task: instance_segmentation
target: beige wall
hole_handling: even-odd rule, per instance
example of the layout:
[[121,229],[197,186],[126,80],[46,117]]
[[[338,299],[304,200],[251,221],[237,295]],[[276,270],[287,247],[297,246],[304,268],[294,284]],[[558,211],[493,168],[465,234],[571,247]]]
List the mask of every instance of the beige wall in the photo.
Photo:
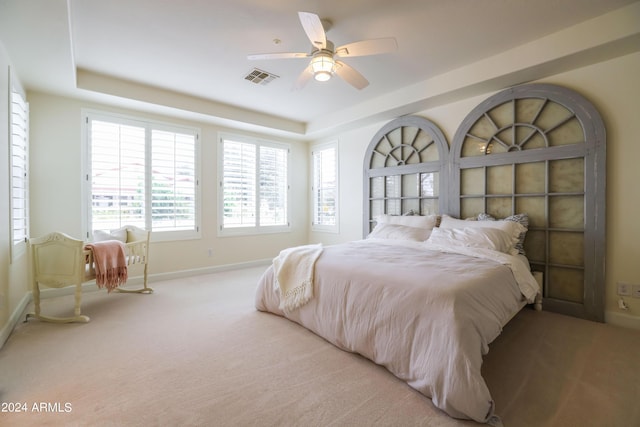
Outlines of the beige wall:
[[[311,233],[309,217],[309,145],[298,141],[285,141],[292,143],[292,232],[250,237],[217,237],[216,139],[219,131],[235,131],[204,123],[197,123],[109,107],[38,92],[29,92],[27,97],[31,108],[31,236],[39,236],[55,229],[78,237],[82,236],[82,158],[81,113],[82,108],[111,111],[201,128],[202,206],[202,239],[173,242],[152,243],[150,273],[160,278],[167,275],[206,272],[217,267],[271,259],[281,248],[311,242],[335,243],[362,238],[362,171],[363,155],[370,140],[384,122],[369,124],[360,128],[325,136],[321,142],[338,140],[340,167],[340,233]],[[638,116],[640,93],[640,52],[631,54],[547,77],[540,81],[563,85],[577,91],[592,101],[602,114],[607,128],[608,142],[607,177],[606,318],[608,322],[640,328],[640,299],[625,298],[630,310],[624,311],[617,308],[616,281],[640,283],[640,224],[633,216],[640,207],[637,185],[640,181],[640,144],[636,141],[640,131]],[[463,118],[480,102],[494,93],[488,92],[459,100],[461,93],[478,93],[478,87],[489,92],[490,82],[503,75],[510,76],[502,86],[513,84],[527,74],[526,65],[551,63],[563,55],[560,41],[587,40],[598,33],[604,41],[617,38],[610,34],[620,27],[632,32],[634,25],[619,25],[619,20],[607,26],[597,21],[599,31],[593,31],[595,21],[508,52],[432,79],[425,86],[413,85],[418,97],[432,92],[431,101],[447,99],[449,103],[417,111],[410,111],[411,100],[404,96],[397,100],[408,103],[398,111],[427,117],[440,126],[449,141]],[[26,256],[11,261],[8,225],[9,200],[8,183],[8,79],[10,60],[0,43],[0,213],[5,224],[0,229],[0,344],[4,341],[29,296]],[[214,255],[207,256],[210,247]]]
[[[640,134],[640,86],[638,78],[640,74],[640,52],[621,57],[550,77],[538,82],[558,84],[576,90],[592,102],[601,113],[607,130],[607,175],[606,318],[608,322],[640,328],[640,298],[625,297],[629,310],[620,310],[617,305],[616,282],[622,281],[640,284],[640,221],[635,219],[635,214],[640,211],[640,166],[640,144],[637,139]],[[340,234],[310,233],[310,239],[317,242],[334,243],[361,238],[362,222],[362,181],[364,153],[371,139],[384,122],[371,126],[333,136],[340,140]],[[434,121],[442,130],[450,143],[459,124],[474,107],[493,93],[488,93],[435,108],[414,113]]]
[[[201,132],[201,158],[202,234],[201,239],[169,242],[156,242],[151,244],[149,273],[155,275],[180,272],[184,274],[211,271],[213,267],[272,259],[282,249],[289,246],[303,244],[307,241],[308,215],[307,203],[295,203],[307,199],[307,170],[308,156],[306,143],[292,141],[283,141],[291,144],[292,199],[291,232],[247,237],[217,237],[217,143],[219,131],[235,132],[203,123],[198,123],[106,107],[43,93],[32,92],[28,94],[31,109],[31,236],[40,236],[52,231],[61,231],[77,238],[82,238],[82,155],[81,114],[83,108],[104,111],[110,111],[200,128]],[[207,253],[212,248],[212,257]]]
[[11,85],[22,91],[21,85],[17,75],[10,71],[11,64],[2,44],[0,43],[0,193],[0,240],[0,347],[8,335],[12,326],[28,299],[27,254],[23,253],[18,256],[12,256],[11,248],[12,244],[9,229],[10,223],[9,156],[9,89]]

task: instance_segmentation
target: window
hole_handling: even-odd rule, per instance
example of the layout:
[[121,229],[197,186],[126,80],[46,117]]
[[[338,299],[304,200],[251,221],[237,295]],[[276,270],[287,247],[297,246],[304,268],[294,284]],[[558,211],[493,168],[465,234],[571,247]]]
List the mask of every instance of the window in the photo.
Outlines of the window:
[[87,179],[89,190],[89,231],[115,229],[127,225],[135,225],[152,231],[154,240],[167,240],[199,237],[199,180],[197,163],[198,143],[198,130],[190,128],[183,128],[159,123],[142,121],[121,116],[90,113],[86,118],[88,145],[88,168]]
[[312,210],[312,229],[319,231],[338,231],[337,211],[337,202],[338,198],[337,185],[337,147],[336,143],[331,143],[318,146],[312,148],[312,199],[313,203]]
[[221,235],[248,234],[285,231],[289,229],[289,221],[288,192],[289,188],[288,177],[289,149],[288,145],[232,135],[222,135],[220,139],[219,164],[220,181],[219,220]]
[[11,206],[10,212],[11,222],[12,259],[26,251],[26,242],[28,238],[28,226],[29,222],[28,211],[28,202],[29,198],[28,189],[28,149],[29,117],[28,105],[22,95],[16,89],[12,87],[10,103],[10,120],[11,124],[10,139],[10,172]]

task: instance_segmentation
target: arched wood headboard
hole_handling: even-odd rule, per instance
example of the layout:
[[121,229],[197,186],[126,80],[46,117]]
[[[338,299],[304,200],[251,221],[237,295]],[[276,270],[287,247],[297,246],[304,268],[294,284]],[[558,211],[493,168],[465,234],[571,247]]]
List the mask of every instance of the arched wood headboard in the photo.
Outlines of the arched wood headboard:
[[570,89],[550,84],[528,84],[504,90],[482,102],[467,115],[456,132],[449,152],[447,142],[439,128],[429,120],[415,116],[401,117],[387,124],[373,136],[365,155],[364,168],[364,237],[372,230],[375,217],[382,214],[401,215],[411,212],[422,215],[446,213],[459,218],[469,218],[485,212],[499,219],[524,212],[529,215],[529,229],[525,242],[525,250],[533,270],[544,273],[543,297],[545,309],[597,321],[604,321],[606,133],[600,114],[588,100]]
[[400,215],[411,212],[419,215],[438,214],[448,205],[446,181],[448,173],[448,144],[442,132],[433,122],[419,116],[403,116],[388,123],[376,133],[366,151],[364,166],[364,225],[363,236],[368,235],[374,225],[374,219],[381,214]]
[[599,113],[589,101],[570,89],[550,84],[528,84],[505,90],[487,99],[469,113],[457,130],[451,147],[450,211],[453,216],[469,217],[485,212],[499,218],[519,213],[528,213],[529,229],[525,242],[525,249],[533,270],[544,272],[543,300],[545,309],[604,322],[604,310],[606,139],[605,128]]

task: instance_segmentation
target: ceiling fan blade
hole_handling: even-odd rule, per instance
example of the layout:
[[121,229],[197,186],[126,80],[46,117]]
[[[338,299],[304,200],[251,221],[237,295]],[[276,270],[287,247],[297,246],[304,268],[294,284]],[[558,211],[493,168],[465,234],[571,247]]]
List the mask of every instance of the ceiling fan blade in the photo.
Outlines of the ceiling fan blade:
[[336,61],[336,74],[358,90],[362,89],[369,85],[368,80],[352,67],[340,61]]
[[319,49],[323,49],[326,48],[326,35],[320,18],[315,14],[307,12],[298,12],[299,18],[303,28],[306,34],[313,46]]
[[310,54],[306,53],[265,53],[261,54],[251,54],[247,56],[247,59],[252,60],[277,59],[303,58],[310,57]]
[[310,63],[302,72],[298,77],[295,82],[292,88],[292,90],[300,90],[304,88],[313,75],[312,69]]
[[336,48],[335,55],[339,57],[351,57],[358,56],[373,55],[393,52],[397,50],[398,46],[397,45],[396,39],[391,37],[392,38],[385,38],[365,40],[343,45]]

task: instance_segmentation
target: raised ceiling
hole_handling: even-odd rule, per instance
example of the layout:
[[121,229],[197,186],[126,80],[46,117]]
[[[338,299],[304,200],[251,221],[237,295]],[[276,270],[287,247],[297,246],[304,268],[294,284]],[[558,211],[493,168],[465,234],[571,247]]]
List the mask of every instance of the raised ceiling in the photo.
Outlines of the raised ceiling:
[[[630,4],[632,0],[398,0],[350,0],[346,1],[302,0],[171,1],[167,0],[0,0],[0,37],[24,85],[28,89],[147,109],[158,106],[199,119],[241,126],[253,126],[295,137],[311,138],[337,126],[359,121],[366,117],[380,118],[402,114],[403,93],[452,71],[514,49]],[[337,77],[325,83],[312,81],[302,91],[291,90],[296,78],[307,65],[307,59],[249,61],[247,54],[270,52],[308,52],[311,47],[298,19],[297,11],[313,12],[333,22],[327,37],[337,45],[359,40],[393,36],[400,47],[396,53],[344,59],[369,80],[370,85],[359,92]],[[279,76],[267,85],[254,84],[244,78],[254,67]]]

